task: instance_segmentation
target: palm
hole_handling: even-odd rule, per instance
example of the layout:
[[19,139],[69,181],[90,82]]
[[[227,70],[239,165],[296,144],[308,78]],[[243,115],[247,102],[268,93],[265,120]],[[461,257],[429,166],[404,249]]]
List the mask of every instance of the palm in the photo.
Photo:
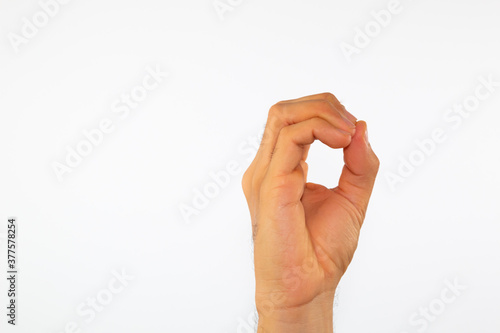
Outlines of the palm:
[[357,210],[350,201],[343,196],[338,188],[333,189],[329,189],[321,185],[308,183],[301,201],[304,207],[305,217],[305,223],[309,233],[312,245],[318,250],[324,251],[324,256],[320,255],[319,262],[325,271],[329,273],[334,273],[337,269],[341,275],[344,273],[351,260],[357,244],[361,222],[361,218],[355,214]]
[[356,249],[361,221],[355,213],[356,209],[341,193],[338,188],[329,189],[319,184],[307,183],[301,201],[302,214],[290,211],[298,225],[305,226],[299,230],[294,230],[297,234],[291,239],[300,240],[287,248],[291,249],[284,255],[294,264],[292,269],[285,272],[283,281],[289,293],[287,306],[296,306],[310,302],[318,293],[333,291],[350,262]]

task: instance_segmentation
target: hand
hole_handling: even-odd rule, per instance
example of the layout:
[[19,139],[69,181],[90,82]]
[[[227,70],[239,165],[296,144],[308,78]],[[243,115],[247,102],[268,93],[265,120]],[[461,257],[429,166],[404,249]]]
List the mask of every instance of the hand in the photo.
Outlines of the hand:
[[[242,185],[250,212],[253,227],[256,288],[256,304],[259,315],[259,332],[332,332],[332,312],[335,289],[353,257],[380,162],[368,143],[366,122],[356,120],[332,94],[327,93],[276,103],[270,110],[261,145],[255,158],[243,176]],[[317,139],[332,148],[343,148],[345,164],[337,187],[330,189],[324,186],[307,182],[307,156],[310,145]]]

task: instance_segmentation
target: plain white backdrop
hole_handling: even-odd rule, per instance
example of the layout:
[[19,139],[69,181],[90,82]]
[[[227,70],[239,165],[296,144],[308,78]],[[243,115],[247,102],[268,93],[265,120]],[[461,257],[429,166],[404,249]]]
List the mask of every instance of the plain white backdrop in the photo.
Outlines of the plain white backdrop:
[[[7,325],[7,280],[0,279],[1,332],[84,332],[251,332],[254,324],[254,283],[250,218],[240,184],[241,176],[253,157],[270,106],[279,101],[327,91],[334,93],[352,114],[367,121],[371,144],[382,162],[356,255],[338,290],[334,312],[336,333],[500,332],[500,267],[499,158],[500,64],[500,2],[492,0],[306,1],[220,0],[174,1],[132,0],[110,1],[2,0],[0,6],[0,217],[1,277],[6,273],[6,217],[18,217],[19,270],[17,327]],[[309,156],[310,180],[334,187],[342,167],[342,153],[316,143]]]

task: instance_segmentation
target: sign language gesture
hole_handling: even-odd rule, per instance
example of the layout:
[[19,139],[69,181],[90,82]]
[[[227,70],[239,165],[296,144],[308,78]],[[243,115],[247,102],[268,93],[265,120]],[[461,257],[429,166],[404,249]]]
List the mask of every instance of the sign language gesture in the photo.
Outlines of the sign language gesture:
[[[277,103],[270,109],[260,149],[242,178],[242,186],[249,208],[253,227],[256,288],[256,304],[259,315],[259,332],[302,332],[332,332],[332,312],[335,290],[353,257],[379,166],[379,161],[368,142],[366,122],[359,121],[344,108],[334,95],[326,93]],[[337,188],[329,188],[322,185],[307,182],[308,166],[306,162],[309,148],[315,139],[332,148],[343,148],[344,164]]]

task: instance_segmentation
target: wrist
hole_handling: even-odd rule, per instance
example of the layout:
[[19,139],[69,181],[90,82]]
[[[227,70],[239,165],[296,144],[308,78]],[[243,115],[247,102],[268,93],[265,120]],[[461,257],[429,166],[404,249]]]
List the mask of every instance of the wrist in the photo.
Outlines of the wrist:
[[310,301],[304,304],[292,307],[284,308],[274,307],[267,302],[262,302],[256,305],[259,316],[258,327],[257,333],[279,333],[283,332],[290,333],[306,333],[310,332],[319,333],[333,333],[333,299],[334,293],[322,293]]

